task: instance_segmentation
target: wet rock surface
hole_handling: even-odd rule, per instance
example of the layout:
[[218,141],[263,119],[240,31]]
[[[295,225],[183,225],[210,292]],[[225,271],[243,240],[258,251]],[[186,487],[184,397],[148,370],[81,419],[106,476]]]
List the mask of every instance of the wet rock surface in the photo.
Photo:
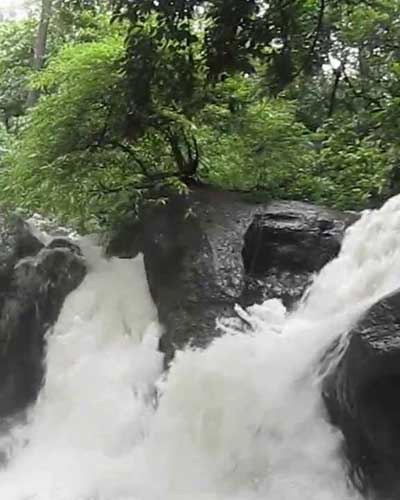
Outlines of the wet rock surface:
[[36,255],[45,245],[34,235],[29,226],[23,219],[15,215],[0,215],[0,289],[6,284],[15,264],[22,258]]
[[189,196],[173,198],[166,206],[145,209],[138,223],[129,222],[115,233],[108,248],[108,254],[121,257],[133,257],[139,251],[143,252],[150,289],[165,330],[160,344],[168,362],[173,356],[174,352],[188,344],[204,347],[218,334],[215,324],[217,317],[233,315],[234,304],[248,305],[278,296],[289,308],[300,298],[315,272],[338,254],[345,229],[358,217],[299,202],[252,203],[237,193],[195,189]]
[[250,304],[273,297],[280,298],[289,309],[299,300],[310,283],[314,273],[316,273],[339,253],[344,233],[347,227],[357,220],[357,214],[345,214],[325,208],[298,202],[274,202],[262,208],[261,212],[254,215],[253,220],[244,237],[243,258],[247,279],[244,294],[245,303]]
[[400,459],[400,290],[384,298],[371,307],[350,333],[349,342],[340,363],[334,371],[324,382],[323,393],[327,409],[333,424],[339,427],[343,432],[345,450],[354,479],[366,495],[376,495],[380,498],[394,499],[400,497],[400,479],[398,475],[398,466]]
[[0,224],[0,353],[0,417],[5,417],[19,411],[34,401],[41,386],[44,370],[43,364],[44,344],[44,337],[47,330],[56,320],[66,296],[80,284],[86,274],[86,267],[78,249],[72,244],[57,244],[56,248],[47,248],[39,241],[25,222],[17,218],[12,218]]

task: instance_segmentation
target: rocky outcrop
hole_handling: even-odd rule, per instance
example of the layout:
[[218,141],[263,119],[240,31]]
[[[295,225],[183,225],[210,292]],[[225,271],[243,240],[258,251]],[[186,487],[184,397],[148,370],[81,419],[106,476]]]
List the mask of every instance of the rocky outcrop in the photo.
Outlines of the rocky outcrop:
[[0,214],[0,291],[3,286],[7,286],[9,276],[13,269],[15,264],[21,259],[25,257],[37,254],[44,245],[32,232],[28,224],[20,218],[14,215],[6,216]]
[[379,498],[400,498],[400,479],[398,473],[398,465],[400,461],[400,290],[393,294],[384,298],[370,308],[354,329],[349,333],[349,343],[339,364],[331,375],[324,382],[323,392],[326,405],[333,424],[342,430],[345,441],[345,449],[356,483],[368,494],[377,494]]
[[55,247],[54,242],[47,247],[33,234],[28,224],[16,217],[4,218],[0,221],[0,403],[0,417],[8,416],[24,408],[35,399],[40,388],[43,376],[44,335],[48,329],[56,320],[66,295],[78,286],[86,273],[85,264],[78,249],[66,239],[64,246],[59,239]]
[[232,315],[235,303],[246,305],[279,296],[289,307],[299,299],[314,273],[338,253],[345,228],[357,217],[298,202],[278,202],[267,204],[252,203],[236,193],[196,189],[187,197],[175,197],[165,206],[143,209],[140,221],[119,229],[111,240],[107,253],[121,257],[133,257],[139,251],[143,252],[150,289],[166,331],[161,342],[168,361],[176,350],[190,343],[201,347],[207,345],[216,334],[215,324],[217,317]]
[[245,303],[249,304],[272,297],[281,298],[286,306],[290,308],[298,301],[309,284],[314,273],[318,272],[324,265],[337,255],[340,249],[345,229],[359,217],[354,214],[346,214],[304,203],[296,202],[275,202],[265,206],[253,216],[253,220],[244,237],[243,256],[247,279],[244,294]]

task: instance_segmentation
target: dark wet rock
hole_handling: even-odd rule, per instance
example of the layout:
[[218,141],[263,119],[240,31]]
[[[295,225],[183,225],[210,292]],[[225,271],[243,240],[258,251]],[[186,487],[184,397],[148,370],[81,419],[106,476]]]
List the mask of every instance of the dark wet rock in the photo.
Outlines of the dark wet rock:
[[143,252],[150,289],[166,331],[161,342],[168,361],[176,350],[189,343],[201,347],[205,346],[217,335],[215,323],[218,316],[232,316],[235,303],[247,305],[263,301],[268,298],[279,297],[289,306],[299,299],[314,273],[338,253],[345,228],[357,217],[298,202],[278,202],[267,204],[252,203],[237,193],[196,189],[187,197],[176,197],[165,206],[148,208],[143,211],[139,223],[128,221],[125,227],[119,229],[111,240],[107,253],[121,257],[133,257],[139,250]]
[[243,252],[243,258],[247,278],[243,298],[246,305],[273,297],[279,297],[289,309],[299,300],[310,283],[314,273],[318,272],[324,265],[337,256],[340,249],[345,229],[359,217],[355,214],[346,214],[304,203],[296,202],[275,202],[263,207],[261,212],[255,215],[252,223],[245,234]]
[[2,276],[2,284],[0,296],[0,417],[6,417],[24,408],[35,399],[42,383],[43,371],[44,336],[49,327],[55,322],[66,296],[80,284],[86,273],[85,263],[75,249],[66,244],[61,248],[46,248],[30,233],[29,226],[22,222],[17,223],[17,231],[7,230],[1,234],[0,250],[7,273]]
[[114,256],[128,259],[134,257],[143,250],[143,224],[135,220],[125,220],[114,230],[108,242],[106,251],[109,256]]
[[342,430],[344,437],[345,451],[355,480],[366,494],[377,494],[379,498],[392,499],[400,497],[400,479],[398,472],[400,461],[400,290],[384,298],[371,307],[351,332],[348,345],[339,364],[332,374],[325,379],[323,390],[324,399],[333,424]]
[[0,215],[0,290],[7,285],[9,276],[15,264],[23,257],[36,255],[44,245],[33,233],[28,224],[22,219],[15,215]]
[[81,247],[80,249],[79,245],[70,240],[66,238],[58,237],[54,238],[54,240],[53,238],[47,246],[48,250],[49,249],[61,248],[68,249],[73,253],[81,256],[82,254]]

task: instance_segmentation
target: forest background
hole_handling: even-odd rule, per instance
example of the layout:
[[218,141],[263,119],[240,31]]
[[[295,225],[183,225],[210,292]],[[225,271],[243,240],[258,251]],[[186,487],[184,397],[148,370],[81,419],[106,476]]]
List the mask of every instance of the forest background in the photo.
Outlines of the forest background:
[[208,0],[28,0],[19,6],[0,6],[0,204],[56,217],[86,231],[106,226],[121,217],[136,212],[143,202],[165,203],[170,193],[185,192],[195,185],[209,185],[227,190],[238,190],[255,200],[290,199],[312,202],[342,209],[358,210],[373,207],[399,191],[400,183],[400,0]]

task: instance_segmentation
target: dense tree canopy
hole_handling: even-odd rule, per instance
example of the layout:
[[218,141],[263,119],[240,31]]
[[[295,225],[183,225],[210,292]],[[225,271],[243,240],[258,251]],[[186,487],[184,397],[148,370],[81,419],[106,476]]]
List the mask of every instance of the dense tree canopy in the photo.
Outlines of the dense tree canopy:
[[[260,0],[53,0],[48,28],[48,37],[42,65],[35,67],[34,49],[40,27],[41,2],[35,2],[28,20],[0,22],[0,117],[4,128],[0,130],[1,202],[56,215],[88,227],[136,209],[144,199],[163,202],[170,191],[185,191],[198,182],[247,192],[262,199],[287,198],[313,201],[349,210],[373,206],[399,190],[400,170],[398,155],[400,80],[400,0],[274,0],[267,2]],[[30,108],[27,95],[33,92],[41,98]]]

